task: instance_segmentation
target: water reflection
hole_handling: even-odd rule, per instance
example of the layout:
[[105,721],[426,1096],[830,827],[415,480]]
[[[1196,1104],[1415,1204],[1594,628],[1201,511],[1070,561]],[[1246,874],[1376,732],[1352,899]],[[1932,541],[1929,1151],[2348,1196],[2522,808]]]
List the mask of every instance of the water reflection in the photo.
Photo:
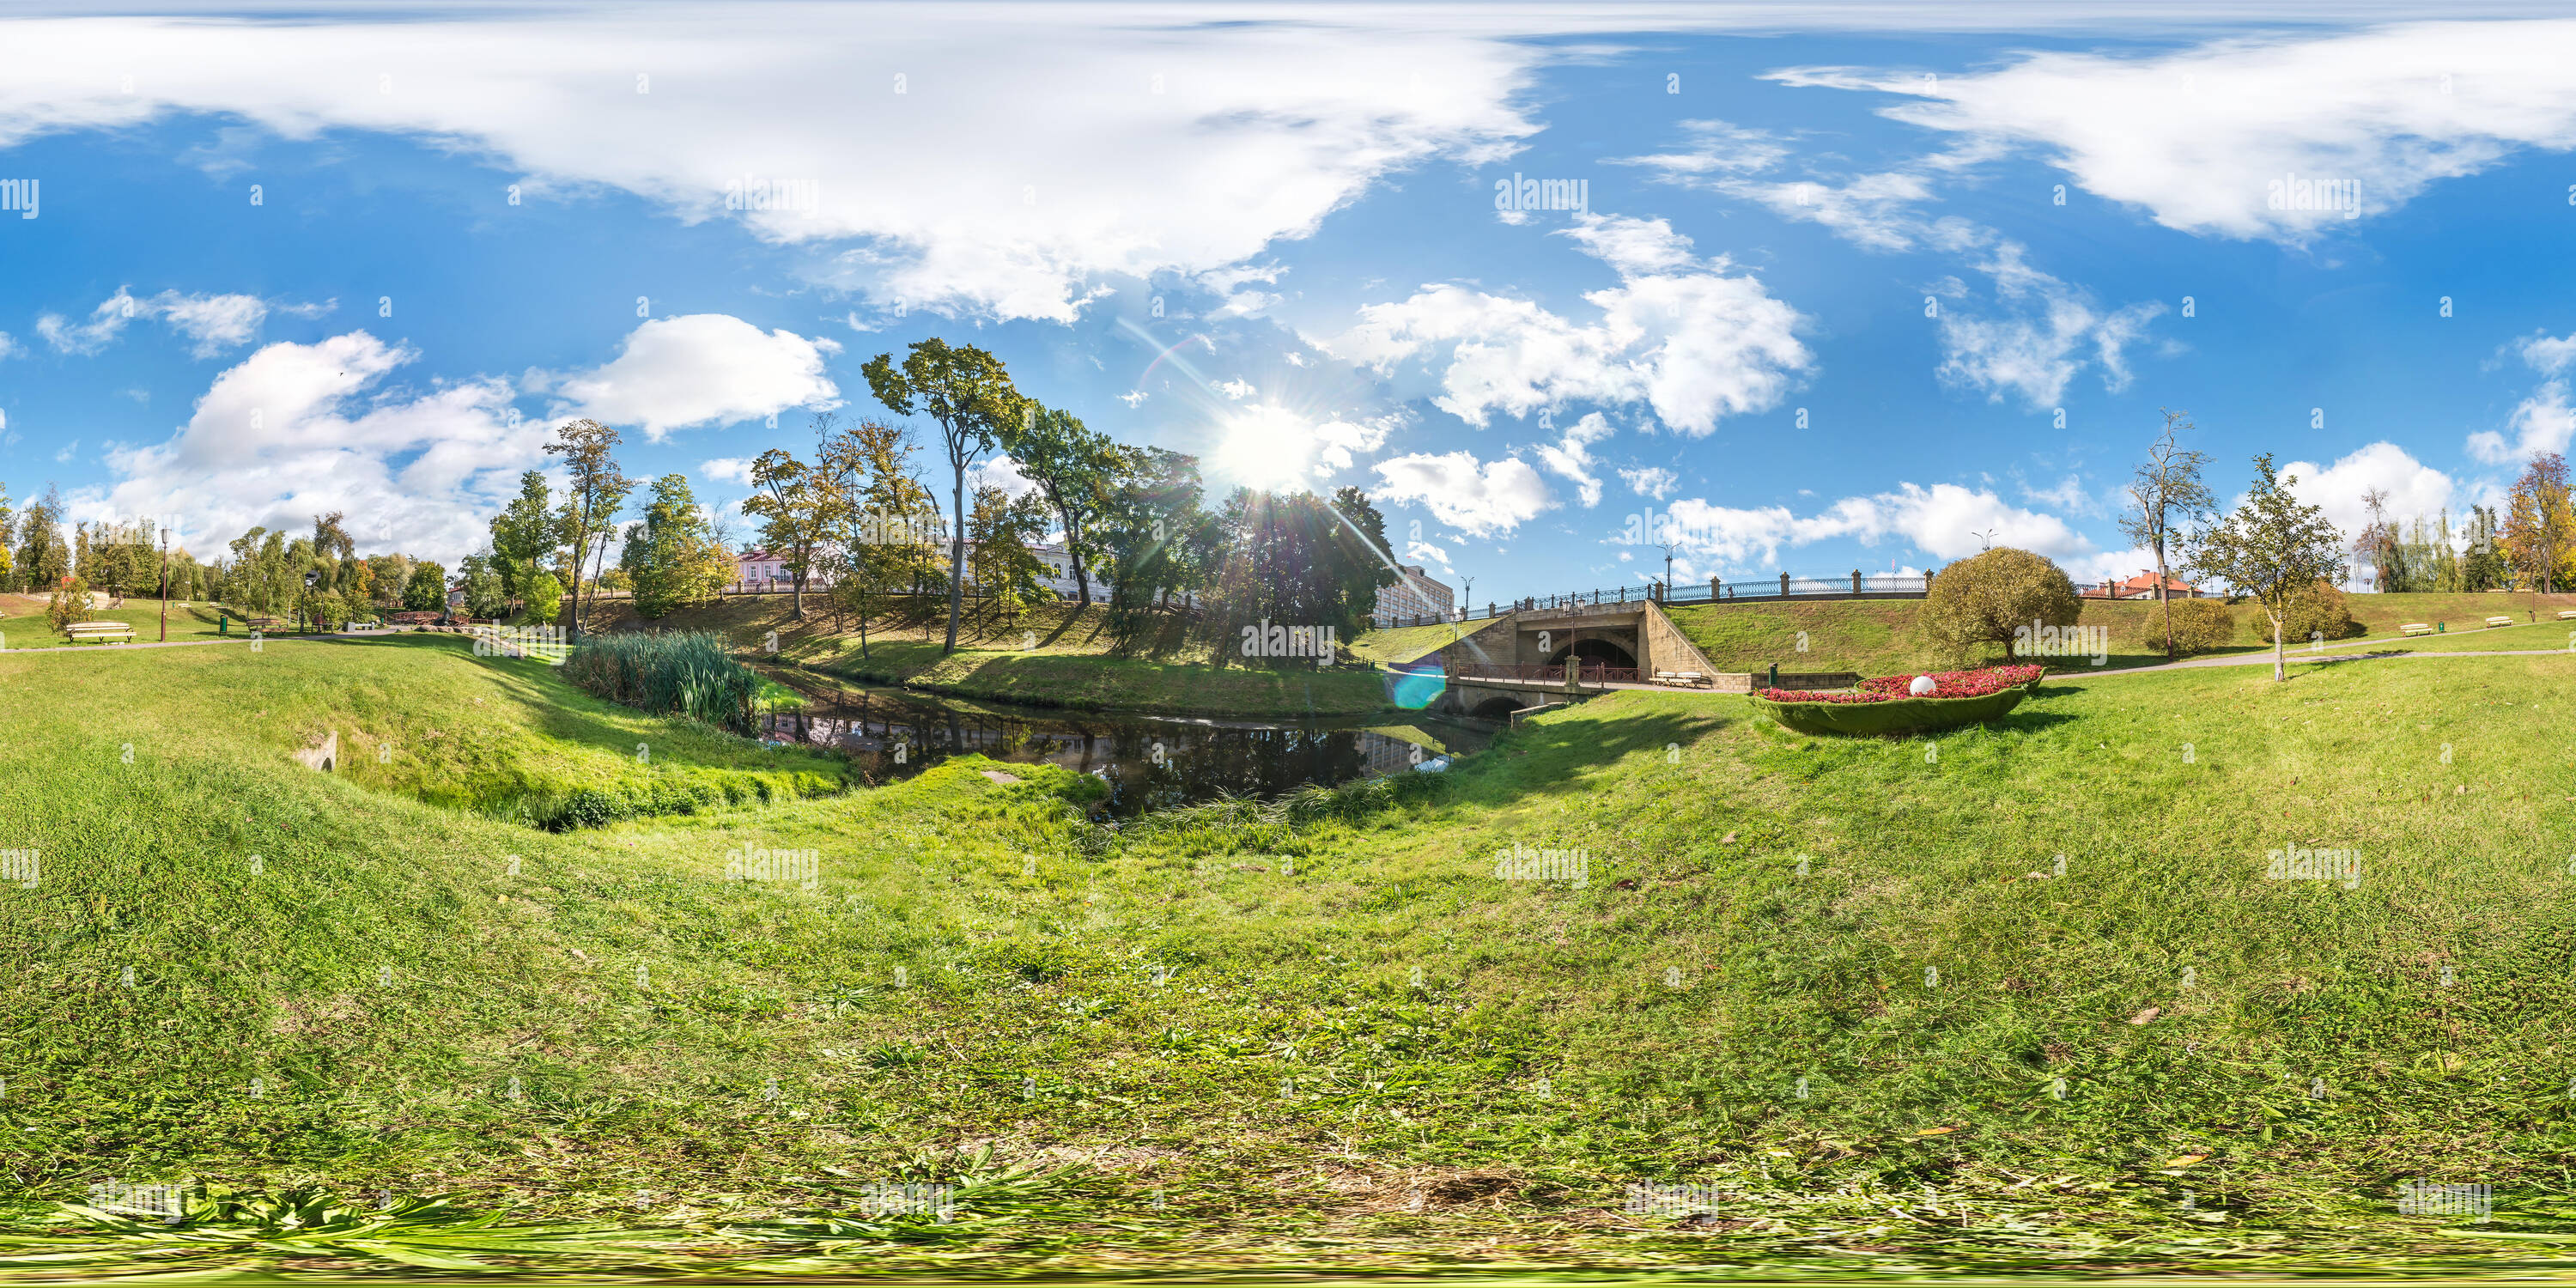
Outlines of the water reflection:
[[1332,785],[1365,776],[1413,772],[1418,763],[1482,748],[1491,736],[1490,726],[1407,714],[1386,717],[1286,722],[1234,721],[991,708],[895,690],[841,689],[811,697],[809,709],[764,717],[766,737],[843,750],[879,779],[907,776],[953,755],[975,753],[1006,762],[1053,764],[1102,777],[1113,789],[1103,813],[1122,818],[1230,793],[1270,796],[1310,783]]

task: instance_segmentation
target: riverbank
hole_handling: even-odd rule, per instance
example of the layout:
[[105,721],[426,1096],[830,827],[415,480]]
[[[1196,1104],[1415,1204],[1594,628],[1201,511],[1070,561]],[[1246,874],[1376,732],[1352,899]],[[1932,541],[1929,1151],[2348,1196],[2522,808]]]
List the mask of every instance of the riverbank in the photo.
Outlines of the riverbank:
[[969,619],[962,623],[958,651],[945,653],[945,600],[910,603],[871,625],[864,652],[853,623],[838,622],[809,598],[808,618],[797,622],[787,596],[738,596],[646,623],[615,602],[593,618],[593,629],[701,629],[722,635],[746,660],[780,659],[847,681],[905,687],[940,696],[1078,711],[1116,711],[1256,719],[1280,719],[1365,715],[1396,709],[1375,671],[1288,669],[1235,665],[1218,667],[1205,648],[1182,643],[1177,616],[1162,624],[1162,649],[1125,657],[1112,652],[1104,608],[1060,604],[1042,605],[1011,621]]

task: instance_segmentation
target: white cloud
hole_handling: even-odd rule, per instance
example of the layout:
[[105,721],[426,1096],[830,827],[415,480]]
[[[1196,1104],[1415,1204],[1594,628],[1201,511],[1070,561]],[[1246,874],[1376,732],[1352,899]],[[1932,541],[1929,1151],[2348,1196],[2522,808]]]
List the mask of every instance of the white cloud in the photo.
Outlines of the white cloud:
[[2100,501],[2084,489],[2079,477],[2070,473],[2053,486],[2035,487],[2023,482],[2018,490],[2025,499],[2045,504],[2058,511],[2089,516],[2099,516],[2106,512]]
[[1036,488],[1036,483],[1021,473],[1015,460],[1006,454],[997,454],[978,463],[967,471],[966,482],[970,509],[973,491],[986,486],[997,487],[1014,500]]
[[1132,409],[1140,405],[1149,398],[1147,391],[1133,390],[1127,393],[1118,395],[1119,400],[1123,402]]
[[1617,471],[1637,495],[1657,500],[1665,499],[1679,483],[1679,477],[1674,471],[1661,467],[1644,467],[1635,469],[1621,469]]
[[2546,379],[2518,404],[2508,420],[2512,441],[2492,429],[2469,434],[2465,446],[2471,457],[2489,465],[2519,462],[2540,454],[2563,453],[2576,435],[2576,408],[2571,408],[2566,373],[2576,358],[2576,333],[2562,339],[2543,335],[2528,338],[2517,346],[2521,358]]
[[728,314],[697,314],[645,321],[626,337],[618,357],[590,372],[539,379],[560,398],[554,415],[587,417],[615,425],[640,425],[651,440],[662,440],[672,429],[766,416],[797,407],[837,406],[837,388],[825,373],[825,357],[840,350],[830,339],[806,339],[783,329],[767,332]]
[[699,475],[712,481],[727,482],[743,486],[750,486],[752,461],[748,458],[719,458],[702,461],[698,468]]
[[1718,506],[1693,498],[1672,503],[1667,514],[1683,546],[1736,569],[1777,568],[1780,550],[1832,539],[1853,539],[1869,545],[1893,537],[1939,559],[1952,560],[1972,555],[1992,544],[2025,548],[2059,559],[2092,555],[2097,548],[2056,516],[2012,506],[1992,493],[1944,483],[1929,487],[1904,482],[1891,491],[1845,498],[1814,514],[1800,517],[1784,506],[1743,509]]
[[104,458],[117,479],[99,499],[120,513],[180,513],[188,539],[204,554],[254,525],[309,531],[312,514],[345,512],[363,553],[393,550],[452,561],[486,540],[485,519],[517,489],[518,471],[541,465],[548,428],[540,420],[508,424],[511,389],[499,379],[443,383],[425,391],[388,389],[383,382],[417,355],[359,330],[312,344],[270,343],[216,377],[184,426],[158,445],[113,448]]
[[1550,50],[1496,36],[1531,19],[1461,19],[1434,8],[1306,10],[1229,23],[1143,6],[1002,5],[966,22],[935,6],[838,8],[750,3],[714,10],[438,10],[413,21],[272,22],[201,14],[37,20],[14,24],[0,56],[0,148],[49,131],[126,127],[175,111],[238,120],[298,141],[351,129],[433,140],[512,173],[532,200],[558,200],[596,185],[637,194],[689,221],[735,217],[767,240],[816,245],[819,276],[865,293],[875,306],[1069,322],[1107,279],[1201,274],[1250,259],[1278,240],[1304,237],[1384,175],[1436,159],[1480,165],[1535,130],[1516,103]]
[[[137,299],[124,287],[94,307],[87,322],[75,323],[58,314],[47,313],[38,318],[37,331],[58,353],[95,354],[120,337],[127,323],[136,318],[158,318],[192,341],[192,357],[211,358],[254,341],[271,309],[305,317],[317,317],[335,307],[334,303],[274,306],[257,296],[242,294],[185,294],[169,289],[147,299]],[[0,356],[7,356],[7,341],[0,335]]]
[[1254,386],[1238,378],[1223,382],[1215,386],[1218,391],[1222,392],[1230,399],[1239,401],[1257,392]]
[[1793,333],[1805,319],[1750,276],[1729,276],[1726,258],[1695,262],[1665,221],[1585,214],[1565,234],[1619,272],[1620,285],[1584,295],[1602,313],[1598,323],[1575,323],[1527,300],[1490,295],[1455,283],[1429,285],[1406,300],[1363,306],[1358,325],[1339,337],[1309,343],[1386,374],[1408,358],[1444,364],[1436,405],[1480,426],[1494,410],[1516,415],[1577,402],[1649,405],[1664,424],[1692,437],[1708,434],[1721,416],[1770,408],[1813,359]]
[[1394,501],[1415,501],[1427,507],[1438,520],[1473,538],[1510,533],[1521,523],[1555,504],[1537,471],[1515,457],[1482,464],[1469,452],[1463,450],[1440,455],[1417,453],[1379,462],[1374,468],[1383,480],[1381,496]]
[[[2458,486],[2448,475],[2421,463],[2397,445],[2383,441],[2372,443],[2324,467],[2302,460],[2279,465],[2281,475],[2297,477],[2289,489],[2304,503],[2318,506],[2348,537],[2359,534],[2368,522],[2362,496],[2373,489],[2387,494],[2386,509],[2391,521],[2409,521],[2419,516],[2430,520],[2453,501]],[[2229,508],[2242,503],[2241,495]]]
[[1443,547],[1419,539],[1408,542],[1402,554],[1403,561],[1418,565],[1426,565],[1436,567],[1442,575],[1455,576],[1449,555]]
[[1536,451],[1547,470],[1576,484],[1581,505],[1585,508],[1595,507],[1601,499],[1603,483],[1591,470],[1596,463],[1589,450],[1591,444],[1609,436],[1613,427],[1597,412],[1587,414],[1567,429],[1560,443],[1539,446]]
[[2124,351],[2167,306],[2152,300],[2105,312],[2092,301],[2090,295],[2026,264],[2020,244],[1999,239],[1990,257],[1975,267],[1992,277],[1999,300],[2015,312],[2000,318],[1976,317],[1954,303],[1941,306],[1939,329],[1943,360],[1935,373],[1946,383],[1984,390],[1992,402],[2013,391],[2035,410],[2062,405],[2066,386],[2087,366],[2098,367],[2105,389],[2118,393],[2131,381]]
[[2415,22],[2359,32],[2232,38],[2141,56],[2037,51],[1999,70],[1942,76],[1801,67],[1771,74],[1779,82],[1914,96],[1882,115],[1961,136],[1984,150],[2037,149],[2089,193],[2144,208],[2159,224],[2188,233],[2300,243],[2347,221],[2342,211],[2281,209],[2269,185],[2294,177],[2352,182],[2361,214],[2395,210],[2440,180],[2481,172],[2518,151],[2576,149],[2576,83],[2564,75],[2564,51],[2576,42],[2576,22],[2550,21]]

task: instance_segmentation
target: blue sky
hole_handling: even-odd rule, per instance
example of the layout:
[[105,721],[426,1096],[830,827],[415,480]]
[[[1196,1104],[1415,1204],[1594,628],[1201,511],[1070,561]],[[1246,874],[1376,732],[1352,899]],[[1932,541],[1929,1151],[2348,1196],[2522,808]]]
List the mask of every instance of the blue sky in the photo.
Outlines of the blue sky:
[[[2528,454],[2566,447],[2576,322],[2566,238],[2576,227],[2575,23],[2543,19],[2417,21],[2397,9],[2288,27],[2137,25],[2032,8],[1803,9],[1756,32],[1743,9],[1367,6],[822,5],[303,12],[294,20],[80,16],[0,19],[0,179],[36,182],[37,210],[0,210],[0,479],[14,498],[59,485],[79,518],[168,514],[205,555],[244,529],[343,509],[364,548],[453,558],[471,549],[558,417],[591,414],[626,431],[630,474],[682,471],[725,513],[746,493],[739,465],[769,446],[802,447],[813,408],[873,413],[859,365],[929,334],[993,348],[1029,393],[1123,439],[1198,452],[1217,483],[1370,489],[1404,553],[1487,598],[1635,581],[1663,555],[1616,539],[1648,509],[1682,526],[1681,576],[1744,578],[1940,565],[1993,540],[2045,550],[2083,579],[2142,567],[2112,518],[2164,406],[2189,410],[2222,496],[2241,491],[2251,453],[2269,450],[2347,527],[2375,488],[2403,515],[2491,502]],[[1582,209],[1498,210],[1497,181],[1573,181]]]

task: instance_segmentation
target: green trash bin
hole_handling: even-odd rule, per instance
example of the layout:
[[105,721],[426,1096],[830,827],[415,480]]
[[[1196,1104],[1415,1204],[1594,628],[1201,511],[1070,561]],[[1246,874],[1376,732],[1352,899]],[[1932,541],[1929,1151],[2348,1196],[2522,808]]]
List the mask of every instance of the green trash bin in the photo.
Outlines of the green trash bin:
[[2436,622],[2436,633],[2446,633],[2447,629],[2447,622]]

